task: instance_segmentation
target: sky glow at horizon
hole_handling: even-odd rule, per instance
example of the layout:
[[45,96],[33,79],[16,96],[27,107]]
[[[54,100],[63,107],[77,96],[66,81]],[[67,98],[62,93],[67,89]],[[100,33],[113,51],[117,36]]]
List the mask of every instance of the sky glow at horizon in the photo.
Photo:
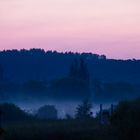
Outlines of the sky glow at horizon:
[[32,48],[42,48],[46,50],[68,51],[81,52],[90,52],[107,55],[108,58],[120,58],[124,59],[131,58],[135,58],[140,59],[140,0],[0,0],[0,50],[7,49],[19,49],[23,48],[27,49]]

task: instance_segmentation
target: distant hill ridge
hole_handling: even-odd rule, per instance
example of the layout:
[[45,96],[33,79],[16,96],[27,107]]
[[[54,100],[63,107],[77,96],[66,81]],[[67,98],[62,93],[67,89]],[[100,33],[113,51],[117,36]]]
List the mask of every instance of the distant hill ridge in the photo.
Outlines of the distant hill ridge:
[[78,59],[82,57],[87,62],[90,74],[90,78],[99,80],[103,82],[127,82],[135,84],[140,84],[140,60],[134,60],[136,59],[128,60],[121,60],[107,59],[105,55],[101,55],[90,53],[81,53],[65,52],[49,51],[45,51],[42,49],[33,49],[35,48],[28,50],[23,49],[19,50],[8,50],[0,51],[0,64],[4,74],[4,79],[14,82],[25,82],[31,80],[41,80],[50,81],[59,78],[68,76],[69,68],[74,59]]

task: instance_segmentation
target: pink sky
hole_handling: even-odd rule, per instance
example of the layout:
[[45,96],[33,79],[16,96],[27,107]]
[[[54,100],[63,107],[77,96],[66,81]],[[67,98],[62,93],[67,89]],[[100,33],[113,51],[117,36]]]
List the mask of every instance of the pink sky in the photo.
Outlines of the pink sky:
[[6,49],[37,48],[43,48],[46,50],[71,51],[86,52],[90,52],[107,55],[108,58],[120,58],[124,59],[131,58],[136,58],[140,59],[140,0],[0,0],[0,50]]

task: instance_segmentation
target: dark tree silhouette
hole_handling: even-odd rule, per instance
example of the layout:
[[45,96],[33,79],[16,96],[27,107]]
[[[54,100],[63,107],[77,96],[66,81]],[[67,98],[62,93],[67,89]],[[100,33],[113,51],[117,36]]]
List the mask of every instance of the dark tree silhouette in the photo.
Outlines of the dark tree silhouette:
[[45,105],[39,108],[37,113],[37,117],[41,119],[51,119],[53,120],[57,119],[57,110],[54,105]]
[[80,60],[75,59],[71,65],[70,68],[70,77],[84,81],[88,83],[89,83],[89,71],[88,70],[86,61],[82,58],[78,59]]
[[3,122],[14,121],[26,120],[30,118],[29,115],[22,110],[17,106],[13,104],[9,103],[3,103],[5,104],[0,104],[0,109],[2,113],[1,119]]
[[87,100],[85,100],[81,103],[83,104],[78,105],[76,112],[76,118],[79,119],[83,120],[92,118],[92,114],[91,110],[92,108],[92,104]]
[[80,60],[79,71],[78,70],[79,74],[79,77],[80,79],[85,81],[88,82],[89,82],[89,72],[87,66],[87,64],[84,59],[81,58]]
[[75,78],[79,77],[78,76],[78,69],[79,65],[77,59],[74,59],[74,60],[70,67],[70,77]]
[[116,108],[112,116],[111,121],[112,126],[116,129],[116,133],[119,140],[139,140],[140,138],[140,119],[139,121],[140,117],[140,98],[139,98],[137,99],[136,99],[132,101],[124,101],[120,102],[118,106]]

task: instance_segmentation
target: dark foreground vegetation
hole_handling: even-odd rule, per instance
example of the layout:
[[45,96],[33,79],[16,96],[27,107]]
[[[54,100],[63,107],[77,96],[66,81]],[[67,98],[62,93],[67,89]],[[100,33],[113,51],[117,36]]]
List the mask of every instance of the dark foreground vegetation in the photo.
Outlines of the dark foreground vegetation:
[[[90,116],[78,118],[79,117],[73,118],[69,118],[61,120],[42,120],[38,119],[35,117],[28,117],[24,115],[26,114],[21,114],[27,119],[21,119],[9,121],[7,120],[4,124],[3,122],[3,127],[6,133],[5,134],[5,138],[8,140],[62,140],[139,140],[140,138],[140,99],[137,99],[133,101],[124,101],[119,103],[110,118],[110,123],[108,124],[104,124],[104,125],[100,123],[100,116],[98,115],[94,118]],[[88,114],[88,112],[84,114]]]

